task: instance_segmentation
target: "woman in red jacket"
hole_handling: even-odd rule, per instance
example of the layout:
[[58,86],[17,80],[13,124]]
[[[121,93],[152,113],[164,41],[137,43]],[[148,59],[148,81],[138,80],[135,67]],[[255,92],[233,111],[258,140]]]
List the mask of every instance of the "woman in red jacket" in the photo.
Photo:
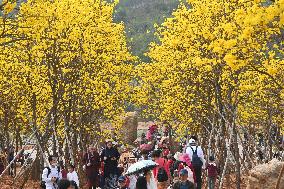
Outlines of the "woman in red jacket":
[[169,178],[170,174],[169,165],[166,159],[161,157],[161,152],[158,150],[157,150],[152,153],[152,157],[153,161],[154,161],[160,166],[155,167],[153,170],[154,178],[157,178],[157,176],[159,168],[163,167],[167,173]]
[[153,161],[154,161],[159,165],[153,169],[153,172],[155,180],[158,182],[158,188],[167,188],[168,185],[171,177],[170,172],[169,165],[166,159],[161,157],[161,151],[159,150],[157,150],[152,153],[152,157]]

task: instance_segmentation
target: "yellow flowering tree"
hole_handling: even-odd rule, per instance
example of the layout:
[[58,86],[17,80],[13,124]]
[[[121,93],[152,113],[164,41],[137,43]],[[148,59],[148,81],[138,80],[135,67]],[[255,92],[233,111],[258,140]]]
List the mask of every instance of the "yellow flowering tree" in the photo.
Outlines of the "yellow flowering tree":
[[[126,44],[123,23],[113,23],[112,16],[116,3],[110,3],[99,0],[62,0],[51,1],[35,0],[31,0],[21,4],[20,9],[16,17],[17,25],[16,35],[21,36],[22,40],[16,40],[11,43],[2,45],[1,68],[1,77],[6,77],[6,82],[1,80],[1,91],[5,94],[9,94],[3,102],[11,103],[16,115],[22,119],[20,131],[29,133],[35,128],[40,130],[40,137],[43,141],[51,137],[53,142],[53,153],[64,155],[63,148],[68,144],[66,159],[70,158],[70,151],[77,152],[79,143],[81,150],[89,143],[94,143],[104,131],[100,130],[99,124],[117,119],[117,116],[123,114],[131,87],[132,63],[137,59],[130,54]],[[32,126],[21,126],[27,123]],[[3,40],[7,40],[4,35]]]
[[[242,138],[240,128],[247,128],[255,126],[266,128],[276,124],[279,128],[279,119],[283,114],[283,44],[281,40],[283,33],[283,0],[272,2],[231,0],[227,1],[188,0],[187,3],[182,3],[174,13],[172,18],[168,18],[157,31],[160,41],[151,45],[148,55],[152,60],[152,64],[142,64],[137,69],[137,77],[138,85],[135,90],[134,100],[143,110],[147,114],[154,114],[157,119],[171,123],[178,136],[183,136],[185,132],[197,133],[207,135],[201,142],[212,147],[221,160],[226,160],[228,153],[232,153],[236,163],[238,181],[240,181],[240,171],[242,160],[239,156],[238,149],[239,145],[238,138]],[[225,171],[225,161],[220,162]],[[274,110],[268,114],[268,109]],[[234,148],[230,149],[231,144]]]

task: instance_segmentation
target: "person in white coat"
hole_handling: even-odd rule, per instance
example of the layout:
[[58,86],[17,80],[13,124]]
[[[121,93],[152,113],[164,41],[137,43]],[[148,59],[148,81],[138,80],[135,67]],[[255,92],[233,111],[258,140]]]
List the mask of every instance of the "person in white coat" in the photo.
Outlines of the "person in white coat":
[[205,166],[205,162],[204,155],[202,148],[199,146],[197,144],[195,140],[191,138],[189,141],[189,145],[186,149],[186,153],[188,154],[191,160],[192,161],[193,161],[193,156],[194,152],[198,156],[202,163],[202,165],[200,166],[195,166],[193,162],[192,162],[195,174],[196,178],[197,185],[197,189],[201,189],[202,183],[202,167],[204,170]]
[[57,189],[58,187],[58,185],[57,184],[60,179],[62,179],[62,175],[60,169],[60,168],[57,163],[57,158],[53,156],[49,156],[48,160],[50,165],[50,166],[44,168],[42,175],[42,180],[45,184],[46,189]]
[[189,144],[186,149],[186,152],[189,156],[191,160],[192,158],[193,153],[192,148],[195,152],[196,149],[197,151],[198,158],[199,156],[202,161],[204,166],[203,166],[205,169],[205,163],[204,154],[202,149],[200,145],[199,147],[194,139],[190,139],[188,144]]
[[77,172],[75,170],[75,166],[71,164],[70,164],[68,168],[68,171],[67,178],[70,182],[71,181],[75,182],[78,188],[79,188],[79,180]]

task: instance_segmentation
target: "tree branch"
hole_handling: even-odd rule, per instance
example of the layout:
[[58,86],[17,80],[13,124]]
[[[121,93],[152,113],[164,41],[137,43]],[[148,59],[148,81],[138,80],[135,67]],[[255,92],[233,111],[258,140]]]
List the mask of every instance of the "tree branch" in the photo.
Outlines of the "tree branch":
[[269,77],[273,82],[274,83],[280,88],[278,89],[282,89],[280,90],[284,89],[282,85],[271,75],[265,71],[259,69],[252,65],[250,66],[254,69],[253,70],[265,75]]

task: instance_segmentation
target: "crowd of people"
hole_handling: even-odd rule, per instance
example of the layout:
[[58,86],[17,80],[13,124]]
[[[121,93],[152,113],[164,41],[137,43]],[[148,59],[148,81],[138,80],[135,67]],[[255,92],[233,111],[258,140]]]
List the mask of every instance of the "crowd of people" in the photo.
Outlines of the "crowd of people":
[[[136,147],[131,150],[115,144],[111,140],[107,140],[104,148],[100,150],[92,146],[89,147],[87,152],[83,155],[82,159],[83,169],[86,175],[88,188],[93,189],[97,188],[106,189],[179,189],[201,189],[202,185],[202,174],[203,170],[207,170],[208,174],[208,182],[209,189],[213,189],[218,175],[218,169],[213,156],[210,156],[208,164],[205,160],[202,148],[198,145],[198,141],[196,137],[191,137],[184,146],[179,149],[176,153],[172,154],[169,146],[169,142],[166,131],[163,137],[160,135],[156,126],[151,126],[146,134],[143,133],[139,141],[135,141]],[[42,187],[48,189],[56,189],[79,188],[80,186],[77,172],[74,165],[69,165],[67,175],[57,167],[57,159],[52,156],[48,158],[50,166],[44,169],[42,175]],[[142,160],[152,160],[158,166],[151,168],[146,168],[134,174],[125,174],[128,168],[132,165]]]
[[[170,143],[167,129],[165,129],[161,135],[156,125],[151,125],[146,133],[142,133],[141,137],[134,142],[135,146],[130,147],[126,147],[119,145],[113,140],[105,140],[105,146],[101,149],[93,146],[89,146],[86,152],[80,155],[80,162],[77,161],[75,165],[71,163],[64,167],[61,160],[58,164],[58,158],[54,156],[48,157],[48,165],[42,170],[41,181],[41,188],[46,189],[64,189],[71,188],[75,189],[84,186],[87,179],[86,185],[90,189],[100,188],[103,189],[179,189],[189,188],[200,189],[205,185],[202,175],[207,175],[207,185],[209,189],[214,189],[220,173],[218,164],[217,164],[213,155],[209,153],[208,162],[206,162],[202,148],[199,144],[197,136],[185,136],[183,142],[174,144]],[[7,172],[11,176],[15,175],[15,171],[14,167],[16,160],[13,164],[15,153],[14,147],[6,148],[4,153],[0,153],[0,175],[3,171],[8,163],[12,163]],[[156,163],[157,167],[146,168],[135,174],[126,174],[129,167],[134,164],[145,160],[150,160]],[[85,179],[80,180],[76,168],[83,168],[85,175]],[[18,154],[17,161],[22,162],[20,157],[25,157]],[[276,158],[280,156],[279,152],[274,155]]]
[[[207,185],[209,189],[214,189],[220,173],[218,163],[216,163],[214,156],[210,153],[206,163],[202,148],[199,143],[198,138],[194,136],[185,136],[183,142],[174,144],[170,142],[167,129],[165,129],[161,135],[156,124],[149,127],[147,132],[142,134],[134,143],[133,147],[126,147],[119,145],[113,140],[106,140],[104,147],[100,149],[93,146],[89,146],[86,152],[80,155],[79,161],[75,165],[71,163],[64,167],[62,161],[59,162],[57,157],[53,156],[48,157],[48,165],[42,170],[41,181],[41,188],[46,189],[70,189],[85,188],[85,183],[88,189],[100,188],[105,189],[200,189],[205,185],[203,176],[206,175]],[[8,163],[14,159],[15,152],[13,147],[5,150],[5,154],[0,155],[0,174],[4,170]],[[126,174],[131,166],[145,160],[150,160],[155,163],[155,167],[147,168],[133,174]],[[80,180],[76,169],[84,169],[84,178]],[[12,177],[15,173],[13,163],[8,172]]]

